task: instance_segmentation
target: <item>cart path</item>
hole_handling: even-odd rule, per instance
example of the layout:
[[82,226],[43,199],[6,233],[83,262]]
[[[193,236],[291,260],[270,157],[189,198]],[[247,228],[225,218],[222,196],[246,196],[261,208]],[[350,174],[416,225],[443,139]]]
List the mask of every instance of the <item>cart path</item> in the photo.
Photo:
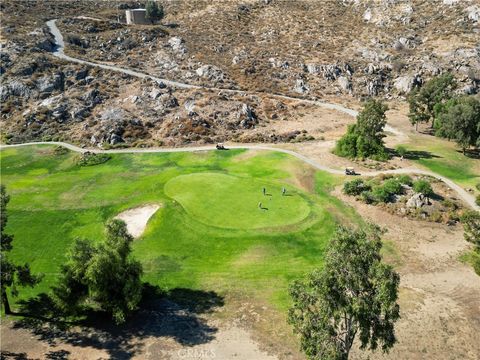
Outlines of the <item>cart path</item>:
[[[171,148],[144,148],[112,149],[108,150],[100,149],[92,149],[82,148],[75,145],[63,142],[30,142],[28,143],[5,145],[0,145],[0,149],[37,145],[53,145],[62,146],[73,151],[83,153],[88,151],[96,153],[123,154],[146,153],[160,153],[183,152],[211,151],[216,149],[214,145]],[[464,201],[473,209],[480,211],[480,207],[475,202],[475,197],[451,180],[434,172],[413,167],[399,169],[365,172],[359,175],[366,176],[375,176],[383,174],[419,174],[428,175],[444,182],[453,190],[457,193],[460,198]],[[331,168],[292,150],[262,145],[255,145],[243,144],[241,145],[234,145],[228,146],[228,149],[236,149],[259,150],[282,152],[298,158],[316,169],[337,175],[344,175],[344,170],[340,169]]]

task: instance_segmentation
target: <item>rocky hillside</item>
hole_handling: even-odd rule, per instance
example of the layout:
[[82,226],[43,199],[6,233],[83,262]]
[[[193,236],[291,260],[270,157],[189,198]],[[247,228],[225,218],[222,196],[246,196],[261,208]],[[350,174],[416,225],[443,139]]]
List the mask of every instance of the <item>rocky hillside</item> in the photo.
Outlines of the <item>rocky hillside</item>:
[[[360,0],[290,1],[271,0],[239,1],[164,1],[166,16],[161,25],[143,26],[124,25],[125,8],[141,6],[136,2],[80,1],[20,2],[9,0],[1,3],[1,120],[3,140],[13,142],[33,140],[68,140],[87,145],[170,145],[224,141],[298,141],[309,137],[299,132],[275,132],[271,123],[283,119],[294,120],[301,116],[291,102],[270,98],[268,92],[306,98],[361,99],[371,96],[386,98],[402,97],[434,75],[447,71],[452,71],[461,83],[459,92],[478,93],[480,84],[480,3],[475,0]],[[119,65],[168,79],[209,87],[255,91],[253,95],[203,90],[181,90],[125,75],[64,62],[52,56],[53,42],[44,22],[58,17],[58,25],[65,39],[67,54],[80,58]]]

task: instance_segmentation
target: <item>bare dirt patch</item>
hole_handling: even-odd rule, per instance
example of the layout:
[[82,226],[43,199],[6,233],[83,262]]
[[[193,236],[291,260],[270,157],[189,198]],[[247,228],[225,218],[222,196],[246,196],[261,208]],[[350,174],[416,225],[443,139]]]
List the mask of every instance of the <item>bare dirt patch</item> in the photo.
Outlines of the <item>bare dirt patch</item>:
[[250,334],[246,330],[236,326],[231,327],[223,329],[217,332],[215,339],[208,343],[178,350],[174,350],[167,353],[171,360],[196,359],[206,359],[210,358],[223,359],[250,360],[252,359],[259,360],[275,360],[278,358],[260,350],[259,345],[252,339]]
[[407,219],[390,214],[379,208],[361,203],[341,194],[338,189],[336,196],[353,206],[364,218],[388,229],[385,238],[395,246],[402,261],[393,263],[401,278],[399,302],[401,306],[401,317],[396,328],[398,342],[388,354],[363,352],[357,349],[353,350],[352,359],[399,359],[477,359],[480,352],[480,345],[477,340],[480,326],[480,279],[471,268],[461,263],[457,257],[470,247],[464,240],[461,226],[450,226]]
[[128,232],[135,238],[137,238],[142,235],[151,216],[161,207],[157,204],[152,204],[134,208],[125,211],[116,216],[115,219],[123,220],[126,223]]

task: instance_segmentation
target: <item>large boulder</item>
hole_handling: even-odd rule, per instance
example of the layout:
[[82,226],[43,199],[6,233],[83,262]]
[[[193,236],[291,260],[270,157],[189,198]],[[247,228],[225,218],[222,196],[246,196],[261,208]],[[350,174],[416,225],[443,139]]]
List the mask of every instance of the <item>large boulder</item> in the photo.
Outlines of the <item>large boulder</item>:
[[157,101],[160,106],[164,108],[171,108],[178,107],[179,105],[177,98],[175,98],[172,94],[168,93],[167,93],[160,95]]
[[313,74],[315,75],[320,73],[321,71],[321,66],[314,64],[305,64],[304,67],[305,71],[309,73],[309,74]]
[[349,91],[349,93],[352,89],[352,84],[350,80],[346,77],[345,76],[342,76],[338,77],[337,81],[341,89],[345,91]]
[[102,122],[120,122],[125,120],[127,116],[127,115],[126,111],[120,108],[108,108],[102,112],[100,117]]
[[74,106],[70,111],[70,116],[73,121],[80,122],[84,120],[87,116],[89,116],[91,109],[89,106]]
[[243,103],[245,104],[242,104],[238,112],[237,116],[240,121],[239,122],[239,126],[246,129],[251,128],[253,128],[257,123],[257,117],[255,113],[251,107],[247,104]]
[[468,19],[474,22],[479,22],[480,20],[480,6],[476,5],[471,5],[473,6],[470,6],[466,9],[467,13]]
[[58,122],[63,123],[63,122],[68,120],[68,105],[65,103],[61,104],[60,104],[52,109],[51,114],[54,119]]
[[14,80],[4,85],[0,86],[0,101],[4,101],[11,96],[21,97],[27,99],[31,97],[35,93],[28,86],[18,80]]
[[59,72],[51,76],[45,76],[41,78],[37,81],[37,87],[40,93],[50,93],[57,90],[58,91],[62,91],[64,90],[64,86],[65,76],[63,72]]
[[376,76],[376,77],[372,79],[373,80],[367,82],[367,92],[369,96],[376,96],[381,92],[383,88],[383,84],[381,76]]
[[398,92],[402,94],[406,94],[410,93],[413,89],[413,88],[421,85],[422,84],[422,80],[420,76],[418,75],[406,75],[396,78],[394,81],[394,86],[397,90]]
[[196,69],[196,73],[199,77],[206,78],[209,80],[213,80],[214,81],[219,82],[224,80],[224,74],[222,70],[215,66],[211,65],[203,65]]
[[416,193],[407,201],[406,206],[409,208],[420,208],[429,204],[428,199],[421,193]]
[[334,64],[330,64],[328,65],[322,65],[321,67],[321,71],[322,73],[324,78],[330,81],[336,80],[340,75],[341,75],[342,71],[340,67]]
[[303,94],[309,91],[309,87],[303,79],[297,79],[295,83],[294,90],[294,91],[298,93]]
[[94,106],[101,103],[103,99],[100,95],[100,91],[95,88],[88,91],[82,96],[82,100],[89,106]]
[[85,79],[88,75],[88,68],[84,68],[76,72],[75,76],[75,80],[81,80]]
[[185,46],[185,41],[181,38],[176,36],[174,37],[173,37],[168,40],[168,44],[172,49],[175,53],[181,54],[185,54],[187,51],[186,47]]
[[55,44],[51,39],[45,38],[46,39],[39,40],[35,46],[36,49],[45,51],[50,52],[51,52],[54,50]]

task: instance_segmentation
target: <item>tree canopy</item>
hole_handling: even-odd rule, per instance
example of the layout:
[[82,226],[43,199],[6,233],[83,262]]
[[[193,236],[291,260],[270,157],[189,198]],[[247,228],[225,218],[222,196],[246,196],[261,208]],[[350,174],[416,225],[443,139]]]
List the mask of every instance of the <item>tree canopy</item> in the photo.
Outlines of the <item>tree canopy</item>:
[[418,124],[422,122],[429,123],[427,122],[433,121],[435,114],[435,105],[443,103],[452,97],[453,91],[456,87],[456,82],[452,74],[446,73],[431,79],[422,87],[411,92],[408,98],[409,106],[409,116],[410,122],[418,128]]
[[453,98],[443,104],[436,107],[436,117],[434,126],[436,135],[456,141],[458,145],[462,148],[463,152],[471,146],[480,147],[480,100],[472,96],[460,96],[462,97]]
[[0,230],[1,246],[0,250],[1,282],[1,291],[0,298],[6,314],[12,313],[8,299],[7,288],[9,288],[12,296],[18,295],[18,290],[17,286],[26,286],[33,287],[41,280],[41,276],[36,276],[32,274],[28,263],[17,265],[8,258],[8,253],[12,248],[13,236],[4,232],[7,222],[7,205],[10,200],[4,185],[0,185]]
[[146,11],[145,15],[147,20],[150,20],[153,24],[153,22],[161,20],[164,16],[164,10],[162,5],[153,0],[148,0],[145,7]]
[[68,261],[62,266],[62,277],[59,284],[54,290],[57,302],[66,313],[77,313],[85,303],[95,303],[103,310],[111,314],[116,323],[124,322],[129,313],[136,308],[141,298],[142,286],[140,278],[142,274],[142,268],[139,262],[131,258],[131,243],[133,239],[127,232],[125,223],[119,220],[114,220],[106,224],[107,237],[105,242],[95,246],[88,240],[77,239],[68,255]]
[[431,197],[434,193],[430,183],[427,180],[422,179],[415,181],[413,184],[413,190],[418,193],[420,193],[427,197]]
[[470,242],[480,249],[480,212],[476,211],[468,211],[463,215],[461,220],[464,226],[464,236],[466,241]]
[[365,104],[363,109],[357,117],[357,123],[348,127],[347,132],[336,144],[335,153],[340,156],[354,158],[373,158],[383,160],[388,157],[383,142],[384,135],[383,130],[386,124],[386,112],[389,108],[380,101],[370,100]]
[[384,264],[381,259],[380,250],[382,246],[380,238],[381,232],[379,228],[370,224],[366,229],[354,230],[343,227],[338,228],[328,247],[323,269],[313,271],[305,279],[294,281],[290,289],[293,305],[289,311],[288,321],[294,326],[294,331],[300,335],[302,349],[309,359],[340,360],[348,359],[349,352],[357,335],[362,349],[376,350],[380,345],[383,351],[388,351],[396,342],[394,324],[399,318],[398,292],[399,276],[390,265]]
[[473,255],[477,255],[472,257],[472,264],[475,271],[480,276],[480,212],[476,211],[468,211],[462,216],[461,220],[463,224],[464,228],[464,239],[474,245]]

